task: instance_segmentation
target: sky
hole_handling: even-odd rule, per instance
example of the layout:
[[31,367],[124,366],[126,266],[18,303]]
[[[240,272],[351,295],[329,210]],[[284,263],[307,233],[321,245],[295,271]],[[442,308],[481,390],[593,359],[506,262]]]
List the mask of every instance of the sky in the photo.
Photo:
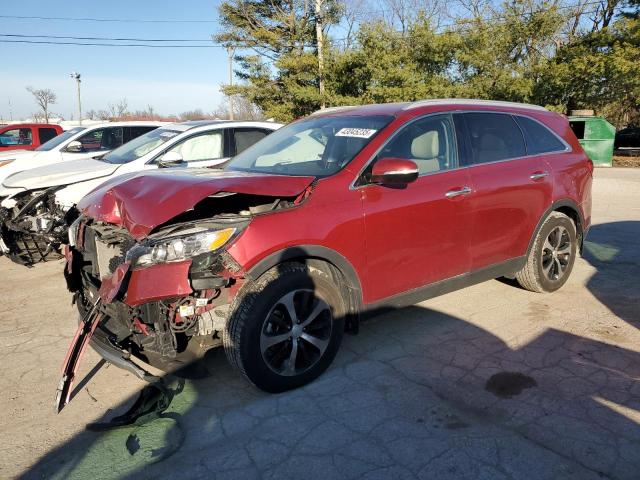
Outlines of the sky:
[[[50,110],[67,118],[77,117],[76,83],[70,76],[71,72],[81,72],[82,111],[107,109],[109,103],[116,104],[122,97],[127,99],[129,110],[144,110],[149,104],[160,114],[176,114],[197,108],[210,113],[223,101],[220,86],[228,81],[228,57],[224,48],[149,48],[0,43],[0,119],[17,119],[30,117],[38,108],[26,87],[52,89],[57,95],[57,102]],[[156,39],[194,39],[207,40],[218,31],[217,0],[110,0],[99,2],[89,2],[85,0],[22,0],[18,2],[7,2],[0,15],[145,20],[204,20],[210,23],[159,23],[74,21],[0,18],[0,40],[49,40],[41,38],[18,38],[5,35],[49,35],[83,37],[121,37]],[[197,45],[213,45],[209,41]]]

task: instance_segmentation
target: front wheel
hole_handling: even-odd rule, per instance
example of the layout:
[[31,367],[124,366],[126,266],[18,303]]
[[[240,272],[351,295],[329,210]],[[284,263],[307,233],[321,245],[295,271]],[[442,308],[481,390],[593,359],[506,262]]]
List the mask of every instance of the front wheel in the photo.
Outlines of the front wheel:
[[559,212],[552,212],[542,225],[536,237],[532,248],[528,255],[526,266],[515,275],[518,282],[525,289],[536,292],[553,292],[565,284],[572,270],[575,260],[577,245],[575,224],[568,216]]
[[281,392],[307,384],[323,373],[333,360],[338,350],[344,330],[345,302],[330,275],[319,269],[300,264],[282,264],[265,273],[257,280],[245,286],[233,302],[223,340],[227,358],[249,381],[259,388],[268,392]]

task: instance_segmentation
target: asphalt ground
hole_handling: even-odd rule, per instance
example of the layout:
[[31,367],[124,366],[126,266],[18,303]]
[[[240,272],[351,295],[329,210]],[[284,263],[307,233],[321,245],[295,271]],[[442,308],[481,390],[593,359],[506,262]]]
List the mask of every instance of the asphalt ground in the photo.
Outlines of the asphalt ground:
[[410,307],[382,314],[364,323],[358,336],[346,336],[334,365],[315,382],[298,390],[272,396],[254,389],[229,367],[222,351],[213,351],[189,379],[174,379],[175,397],[163,416],[142,424],[99,432],[86,430],[88,423],[107,419],[127,409],[145,384],[127,372],[101,363],[94,351],[87,351],[73,401],[58,415],[52,409],[60,366],[75,328],[76,314],[63,282],[61,261],[25,269],[0,257],[0,478],[222,478],[371,479],[375,478],[468,479],[640,479],[640,169],[598,169],[595,174],[593,224],[583,257],[578,259],[568,283],[556,294],[532,294],[506,281],[494,280]]

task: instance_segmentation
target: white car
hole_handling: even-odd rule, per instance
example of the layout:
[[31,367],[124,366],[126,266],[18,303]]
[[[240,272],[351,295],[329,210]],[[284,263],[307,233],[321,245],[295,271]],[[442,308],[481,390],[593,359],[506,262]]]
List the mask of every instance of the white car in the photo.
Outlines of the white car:
[[144,121],[128,121],[97,124],[85,127],[81,126],[71,128],[41,145],[34,150],[16,150],[0,153],[0,183],[14,173],[72,160],[85,159],[103,155],[127,142],[149,131],[166,124],[168,122]]
[[60,245],[65,243],[67,229],[77,214],[74,207],[82,197],[106,181],[124,174],[160,168],[210,167],[222,164],[283,125],[271,122],[196,121],[169,124],[149,132],[97,159],[88,159],[61,163],[14,174],[5,179],[0,190],[0,198],[5,197],[0,204],[0,249],[17,263],[28,265],[56,256]]

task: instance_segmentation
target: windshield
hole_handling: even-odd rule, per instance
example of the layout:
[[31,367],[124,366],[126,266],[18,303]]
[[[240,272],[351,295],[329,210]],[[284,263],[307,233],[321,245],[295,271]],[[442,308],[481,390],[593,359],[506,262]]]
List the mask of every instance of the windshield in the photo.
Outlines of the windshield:
[[308,176],[326,176],[334,174],[348,164],[380,130],[394,119],[390,116],[338,116],[336,117],[311,117],[291,124],[276,131],[232,159],[225,170]]
[[35,149],[35,151],[49,151],[53,149],[61,144],[73,136],[82,131],[86,130],[86,127],[76,127],[69,130],[65,131],[59,135],[44,143]]
[[165,128],[158,128],[138,137],[131,141],[113,150],[102,158],[103,161],[114,164],[124,164],[135,160],[143,156],[182,132]]

